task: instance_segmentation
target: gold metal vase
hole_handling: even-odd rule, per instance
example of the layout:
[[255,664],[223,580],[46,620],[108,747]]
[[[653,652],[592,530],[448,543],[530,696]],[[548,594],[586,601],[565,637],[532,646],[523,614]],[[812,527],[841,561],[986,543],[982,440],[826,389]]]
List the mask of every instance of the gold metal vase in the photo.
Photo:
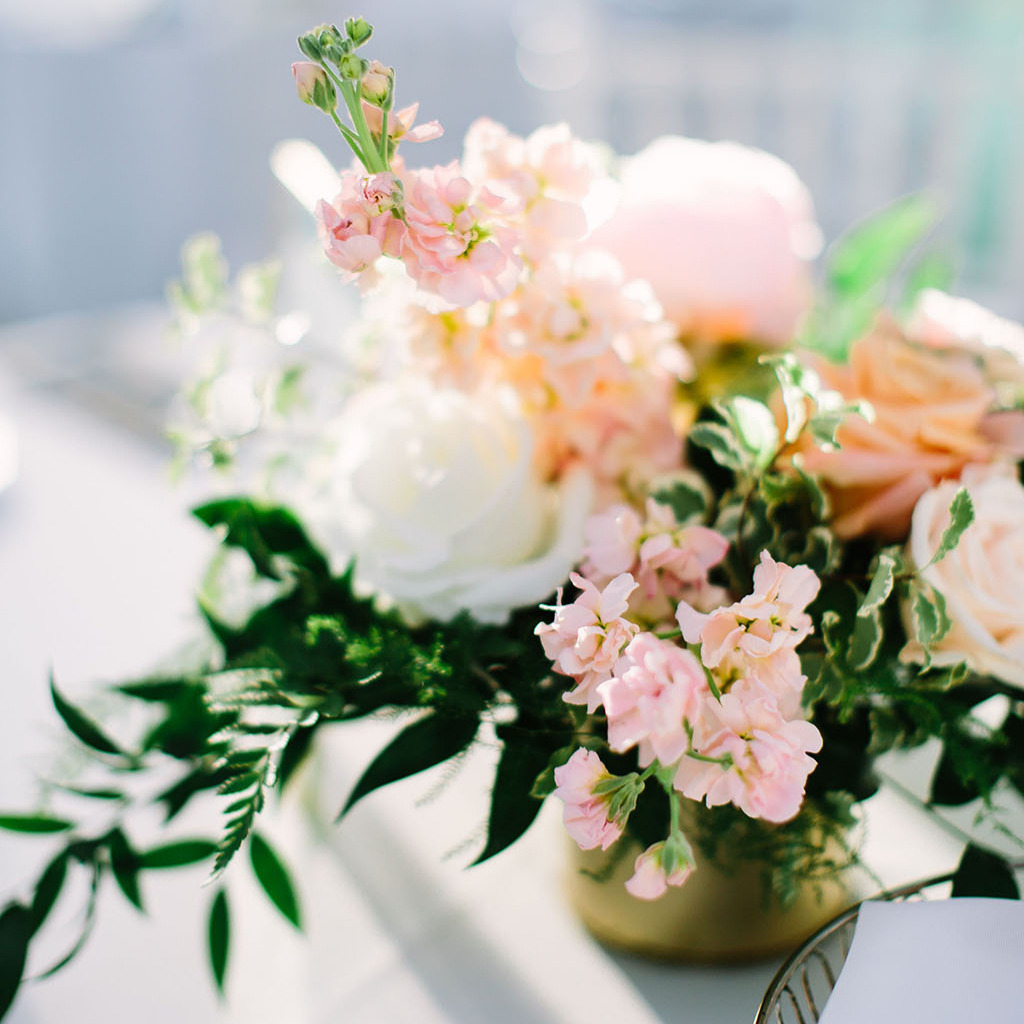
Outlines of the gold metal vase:
[[845,874],[801,886],[794,901],[784,907],[765,895],[762,864],[745,860],[728,872],[697,854],[697,868],[683,887],[673,888],[655,902],[635,899],[624,887],[642,847],[626,837],[619,842],[631,844],[625,851],[580,851],[572,841],[566,883],[570,902],[589,931],[599,940],[614,947],[660,959],[712,963],[749,962],[791,952],[822,925],[858,899]]

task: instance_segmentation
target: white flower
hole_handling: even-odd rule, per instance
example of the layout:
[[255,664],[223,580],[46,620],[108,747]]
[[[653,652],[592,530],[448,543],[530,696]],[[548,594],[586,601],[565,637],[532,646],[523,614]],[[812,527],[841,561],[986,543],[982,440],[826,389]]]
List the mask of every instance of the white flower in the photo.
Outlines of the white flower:
[[539,603],[563,582],[583,550],[582,524],[590,509],[592,489],[589,473],[574,469],[555,485],[539,480],[533,467],[533,434],[509,391],[473,393],[434,387],[420,379],[406,378],[374,384],[354,396],[337,426],[338,454],[315,516],[333,559],[354,557],[358,586],[377,595],[383,605],[395,605],[408,621],[449,620],[465,608],[480,622],[503,622],[514,608]]
[[[960,482],[947,481],[924,493],[915,507],[908,546],[911,559],[918,567],[928,563],[949,520],[948,509],[961,483],[966,486],[974,506],[975,519],[965,531],[955,549],[922,574],[943,596],[953,624],[948,634],[932,647],[932,660],[942,666],[964,661],[975,672],[989,675],[1024,688],[1024,489],[1011,469],[969,467]],[[920,646],[911,641],[903,651],[904,659],[922,661]]]

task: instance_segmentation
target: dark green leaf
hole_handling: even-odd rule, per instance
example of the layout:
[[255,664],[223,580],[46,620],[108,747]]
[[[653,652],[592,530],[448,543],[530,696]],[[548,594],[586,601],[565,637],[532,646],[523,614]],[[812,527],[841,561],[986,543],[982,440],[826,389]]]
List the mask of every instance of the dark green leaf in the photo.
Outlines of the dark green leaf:
[[283,750],[277,767],[277,782],[279,789],[283,790],[308,755],[315,732],[315,727],[299,727],[293,732]]
[[707,485],[697,474],[680,472],[665,478],[659,478],[653,482],[651,496],[657,501],[670,507],[678,523],[687,523],[695,520],[702,521],[707,511],[710,495]]
[[301,931],[301,923],[298,902],[288,871],[272,848],[260,834],[254,832],[250,841],[250,859],[255,876],[271,901],[288,921]]
[[54,679],[51,674],[50,683],[51,698],[58,713],[68,728],[81,742],[94,749],[103,753],[126,757],[125,752],[111,739],[86,715],[67,701],[58,690]]
[[531,796],[541,801],[553,792],[557,787],[554,776],[554,770],[566,763],[576,748],[573,744],[557,749],[549,758],[548,763],[535,779],[530,791]]
[[118,692],[134,698],[148,702],[168,703],[179,699],[191,684],[185,679],[152,679],[134,683],[120,685],[116,688]]
[[475,716],[458,716],[432,713],[418,719],[407,726],[382,750],[362,775],[339,814],[339,819],[361,798],[380,787],[418,773],[452,758],[466,748],[475,737],[479,724]]
[[952,897],[989,897],[1015,899],[1020,899],[1019,889],[1012,870],[1005,859],[994,853],[971,843],[966,847],[953,880]]
[[243,791],[251,788],[262,778],[259,772],[246,772],[228,780],[218,788],[219,795],[229,795]]
[[747,463],[744,451],[739,441],[725,425],[712,422],[699,422],[690,429],[688,438],[691,443],[707,450],[719,465],[737,472],[743,471]]
[[208,949],[212,974],[218,992],[223,996],[225,976],[228,962],[230,934],[230,920],[227,896],[224,889],[218,889],[214,896],[211,906],[208,925]]
[[120,829],[116,829],[111,832],[109,846],[112,872],[118,886],[129,901],[140,911],[144,911],[139,884],[139,858]]
[[282,574],[274,558],[279,556],[320,576],[329,576],[329,569],[325,558],[312,544],[299,523],[292,514],[283,508],[260,505],[243,498],[232,498],[213,502],[195,509],[192,513],[208,526],[224,528],[224,543],[241,549],[247,553],[258,573],[273,580],[282,580]]
[[8,815],[0,815],[0,829],[23,833],[46,834],[65,831],[74,827],[74,823],[66,820],[42,815]]
[[31,906],[32,924],[33,935],[41,927],[59,896],[67,873],[67,858],[63,851],[53,859],[43,872],[36,885]]
[[217,844],[209,840],[201,839],[185,839],[161,845],[139,854],[139,866],[146,869],[162,869],[175,868],[195,864],[213,856],[217,848]]
[[499,728],[499,735],[504,744],[492,790],[487,843],[473,864],[479,864],[504,850],[519,838],[535,820],[543,801],[532,794],[532,788],[540,775],[547,769],[554,745],[561,743],[564,737],[544,738],[515,727]]
[[864,670],[875,660],[883,639],[883,632],[878,611],[876,610],[865,615],[858,613],[854,623],[848,655],[849,668],[856,672]]
[[866,595],[858,610],[858,616],[868,616],[882,606],[891,594],[894,585],[895,575],[901,568],[901,560],[897,551],[881,551],[877,557],[871,582]]
[[965,783],[956,770],[948,751],[944,752],[937,765],[931,781],[930,802],[946,806],[960,806],[980,797],[980,791],[976,785]]
[[47,784],[67,793],[91,799],[110,801],[125,800],[126,796],[122,791],[106,788],[94,788],[82,787],[61,783],[50,782]]
[[26,907],[17,903],[10,903],[0,915],[0,1017],[4,1016],[13,1002],[22,978],[29,943],[33,933],[33,919],[31,911]]

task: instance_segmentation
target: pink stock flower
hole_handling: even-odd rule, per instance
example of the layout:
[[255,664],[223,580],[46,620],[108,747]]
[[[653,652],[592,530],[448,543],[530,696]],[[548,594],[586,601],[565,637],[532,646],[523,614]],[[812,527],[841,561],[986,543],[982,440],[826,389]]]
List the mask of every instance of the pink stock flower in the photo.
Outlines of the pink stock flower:
[[646,367],[671,346],[678,355],[677,370],[685,374],[690,367],[684,351],[674,344],[671,326],[661,320],[660,310],[644,282],[625,282],[618,264],[603,253],[572,255],[559,251],[542,261],[514,293],[495,308],[492,334],[497,347],[512,357],[536,360],[543,385],[541,400],[580,407],[603,386],[613,386],[627,379],[631,367]]
[[328,82],[326,73],[320,65],[307,61],[292,63],[291,68],[300,100],[308,104],[313,105],[315,92],[318,85],[327,92]]
[[507,210],[523,223],[524,251],[531,260],[541,260],[554,246],[581,239],[586,233],[589,225],[581,203],[602,171],[596,149],[573,137],[566,124],[541,127],[525,139],[512,134],[502,125],[485,118],[473,122],[466,135],[464,162],[467,174],[472,180],[484,183],[505,201]]
[[675,788],[691,799],[704,800],[709,807],[731,802],[749,816],[775,822],[789,821],[797,812],[802,802],[807,778],[817,763],[808,755],[821,749],[822,737],[814,724],[801,720],[787,720],[779,710],[774,695],[758,683],[746,679],[737,684],[717,702],[706,701],[703,736],[696,753],[713,761],[684,756],[680,762],[674,781]]
[[804,610],[817,594],[820,583],[815,573],[806,566],[791,567],[775,561],[767,551],[762,551],[760,563],[754,573],[754,592],[736,603],[702,615],[686,602],[680,602],[676,616],[687,643],[701,643],[701,659],[708,668],[717,668],[728,662],[728,667],[744,675],[747,667],[774,656],[780,651],[795,648],[814,629],[811,617]]
[[598,685],[610,677],[623,649],[640,628],[625,618],[629,595],[636,586],[635,580],[626,572],[614,579],[602,590],[578,574],[572,573],[569,580],[583,592],[571,605],[561,605],[561,591],[553,623],[539,623],[534,632],[540,637],[546,656],[551,660],[556,671],[576,679],[578,686],[563,696],[568,703],[585,704],[592,713],[599,705]]
[[583,572],[587,577],[595,580],[608,579],[634,568],[643,532],[643,519],[634,507],[623,503],[617,503],[603,511],[590,516],[585,525],[585,542]]
[[393,209],[400,202],[402,194],[401,184],[392,172],[382,172],[365,176],[360,179],[360,197],[367,210],[375,215],[380,215]]
[[[388,120],[388,136],[395,141],[419,143],[435,140],[443,135],[443,127],[436,119],[415,126],[415,119],[418,112],[419,104],[415,103],[390,113]],[[364,101],[362,109],[371,133],[379,138],[383,125],[383,112],[380,108]]]
[[520,263],[514,252],[517,236],[494,216],[501,202],[484,189],[478,190],[461,174],[457,161],[447,165],[409,173],[406,182],[405,211],[408,229],[403,239],[402,256],[409,274],[424,290],[434,292],[455,306],[466,306],[478,301],[493,301],[508,295],[518,283]]
[[688,750],[689,740],[685,724],[697,716],[703,696],[709,692],[706,676],[700,664],[692,654],[667,640],[660,639],[651,633],[640,633],[629,644],[611,679],[600,684],[598,691],[608,717],[608,740],[613,750],[623,752],[639,744],[639,764],[644,768],[656,759],[663,765],[673,764]]
[[[352,275],[360,274],[370,269],[382,255],[398,256],[405,227],[389,212],[380,212],[379,207],[368,203],[358,175],[347,171],[342,177],[342,191],[331,204],[322,199],[315,210],[319,230],[326,254],[335,265]],[[384,183],[378,181],[376,188],[381,189]]]
[[388,96],[394,77],[394,69],[384,65],[379,60],[373,59],[362,77],[360,85],[362,97],[375,106],[379,106]]
[[555,768],[554,777],[557,786],[553,795],[564,802],[563,820],[566,830],[582,850],[598,848],[605,850],[620,837],[623,828],[608,817],[610,795],[595,795],[593,791],[597,784],[612,777],[597,754],[584,748],[578,748],[565,764]]
[[665,843],[659,842],[650,846],[637,857],[634,864],[634,875],[624,884],[627,891],[636,898],[646,900],[657,900],[667,891],[668,886],[683,886],[695,869],[690,861],[668,873],[664,863]]

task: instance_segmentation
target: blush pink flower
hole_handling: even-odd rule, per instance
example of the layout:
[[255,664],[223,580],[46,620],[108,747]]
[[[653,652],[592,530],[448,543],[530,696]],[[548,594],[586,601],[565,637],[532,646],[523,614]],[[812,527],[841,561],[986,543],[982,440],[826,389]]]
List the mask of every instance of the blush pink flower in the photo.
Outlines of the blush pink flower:
[[392,172],[382,172],[365,176],[360,179],[360,197],[367,211],[374,215],[380,215],[393,209],[400,203],[402,195],[401,184]]
[[327,256],[336,266],[354,276],[369,271],[382,255],[398,256],[405,227],[389,212],[380,212],[380,208],[367,202],[359,176],[352,172],[346,172],[341,178],[342,190],[331,204],[322,199],[315,208],[319,232]]
[[637,584],[627,572],[617,576],[602,590],[577,573],[572,573],[569,580],[582,591],[576,601],[568,605],[561,604],[561,591],[553,623],[539,623],[534,632],[540,637],[546,656],[551,660],[556,671],[575,678],[577,687],[563,696],[568,703],[583,704],[592,712],[601,704],[597,686],[609,678],[625,647],[640,628],[624,617],[628,607],[628,597]]
[[789,165],[765,152],[735,144],[664,136],[624,163],[622,171],[623,192],[618,212],[594,231],[587,242],[613,252],[631,276],[649,280],[666,314],[683,334],[711,341],[745,339],[781,344],[791,339],[812,298],[810,263],[821,245],[809,192]]
[[610,579],[621,573],[630,571],[635,567],[639,546],[643,538],[643,519],[635,507],[619,502],[589,517],[584,528],[585,541],[583,571],[588,578],[595,580]]
[[644,768],[656,759],[663,765],[674,764],[687,750],[690,742],[685,724],[697,716],[703,696],[709,692],[705,672],[693,654],[668,640],[660,639],[651,633],[640,633],[629,643],[613,676],[597,688],[608,719],[608,740],[613,750],[623,752],[638,744],[638,763]]
[[491,333],[495,345],[509,357],[536,360],[543,385],[541,400],[579,408],[603,389],[626,381],[632,368],[642,368],[674,350],[679,374],[687,374],[690,368],[685,352],[674,343],[671,326],[661,318],[660,310],[644,282],[626,282],[617,263],[605,254],[592,252],[575,255],[557,251],[537,265],[511,296],[495,307]]
[[461,173],[456,161],[447,165],[409,173],[406,178],[405,215],[408,229],[403,237],[402,256],[409,274],[424,290],[436,293],[454,306],[467,306],[479,301],[494,301],[508,295],[518,283],[520,262],[514,251],[518,238],[496,215],[501,202],[485,189],[476,189]]
[[553,795],[564,802],[563,820],[566,830],[582,850],[598,848],[606,849],[619,838],[622,832],[621,826],[608,818],[610,794],[594,794],[594,787],[612,777],[597,754],[584,748],[578,748],[565,764],[554,769],[556,788]]
[[805,609],[818,593],[820,583],[815,573],[806,566],[791,567],[775,561],[767,551],[762,551],[760,562],[754,573],[754,592],[737,602],[704,615],[685,602],[680,601],[676,616],[687,643],[700,643],[702,661],[709,668],[715,669],[726,663],[743,675],[747,668],[784,650],[792,650],[813,630],[813,622]]
[[466,135],[464,160],[467,176],[488,186],[505,201],[506,210],[521,223],[523,234],[523,251],[532,261],[542,261],[554,247],[579,240],[586,234],[589,225],[581,203],[601,173],[601,161],[595,148],[574,138],[566,124],[541,127],[525,139],[512,134],[503,126],[488,119],[479,119],[471,125]]
[[[415,119],[418,112],[419,104],[415,103],[389,114],[388,125],[388,133],[390,138],[396,141],[420,143],[435,140],[443,135],[443,128],[439,122],[434,120],[415,126]],[[372,134],[379,138],[383,125],[383,111],[379,107],[363,101],[362,108],[369,128]]]
[[636,898],[646,900],[657,900],[667,891],[668,886],[678,887],[686,883],[694,869],[693,861],[684,861],[681,866],[674,866],[671,872],[666,871],[665,854],[666,843],[660,842],[650,846],[637,857],[634,864],[634,875],[624,884],[627,891]]
[[958,479],[965,465],[1018,457],[1021,430],[1006,430],[1005,414],[993,418],[998,393],[971,355],[956,349],[939,349],[913,343],[889,320],[882,320],[852,347],[848,365],[815,364],[824,383],[848,400],[865,400],[874,412],[872,420],[850,415],[837,430],[838,449],[826,450],[805,439],[799,452],[803,468],[818,477],[826,489],[832,506],[832,527],[842,539],[871,534],[890,541],[906,538],[914,505],[925,491],[946,479]]
[[821,749],[822,739],[816,727],[808,721],[786,719],[779,710],[774,695],[758,683],[745,680],[737,684],[717,702],[706,702],[703,738],[696,751],[704,760],[685,755],[681,760],[673,784],[687,798],[704,801],[710,807],[731,802],[750,817],[776,822],[788,821],[798,812],[803,799],[807,777],[817,764],[809,755]]

